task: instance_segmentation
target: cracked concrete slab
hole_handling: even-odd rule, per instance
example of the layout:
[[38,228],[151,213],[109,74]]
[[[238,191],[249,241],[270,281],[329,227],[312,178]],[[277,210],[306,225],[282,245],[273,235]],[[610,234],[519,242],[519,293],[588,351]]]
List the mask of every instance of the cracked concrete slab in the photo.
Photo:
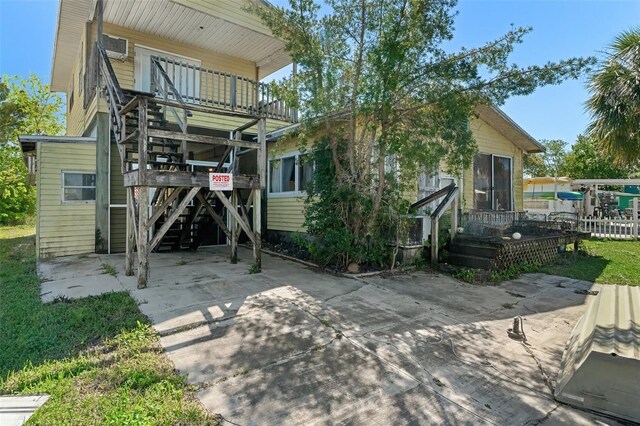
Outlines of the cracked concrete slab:
[[[123,255],[68,259],[40,268],[44,277],[54,280],[43,283],[43,290],[58,288],[72,298],[94,289],[129,291],[161,335],[161,344],[179,371],[199,389],[198,396],[206,408],[234,424],[511,424],[616,424],[615,421],[561,405],[553,400],[552,392],[565,343],[589,296],[580,291],[595,288],[592,283],[541,274],[529,274],[497,286],[480,286],[463,283],[441,274],[423,273],[350,279],[316,271],[296,263],[264,254],[262,274],[250,274],[251,252],[241,248],[239,264],[231,265],[225,248],[205,248],[195,252],[152,254],[149,288],[136,290],[134,277],[123,277]],[[523,316],[527,343],[511,340],[506,332],[515,316]],[[116,267],[116,277],[97,275],[103,261]],[[83,291],[69,286],[73,280],[84,281]]]

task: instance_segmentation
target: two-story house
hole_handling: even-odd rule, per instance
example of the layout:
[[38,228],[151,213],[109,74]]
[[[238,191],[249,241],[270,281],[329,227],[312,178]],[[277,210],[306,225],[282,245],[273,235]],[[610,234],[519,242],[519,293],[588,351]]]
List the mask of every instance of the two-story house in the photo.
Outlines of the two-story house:
[[[274,97],[268,85],[259,80],[291,63],[282,43],[245,7],[249,1],[268,7],[262,0],[153,0],[60,0],[51,75],[51,90],[67,94],[67,131],[65,137],[21,136],[23,150],[37,157],[38,216],[37,221],[37,252],[40,257],[95,252],[127,252],[127,274],[133,273],[133,251],[137,245],[140,286],[145,285],[149,251],[183,248],[231,241],[234,257],[240,233],[256,243],[256,262],[259,268],[259,243],[262,224],[262,189],[266,187],[266,133],[296,122],[296,112]],[[232,184],[217,191],[210,190],[210,171],[232,175]]]
[[[36,167],[37,203],[37,253],[40,257],[99,252],[126,252],[126,274],[134,274],[134,251],[138,253],[139,285],[146,285],[150,251],[195,248],[203,244],[230,244],[232,262],[236,259],[238,243],[249,239],[253,244],[256,267],[260,268],[260,243],[264,229],[275,233],[302,232],[304,185],[313,172],[299,163],[296,145],[267,150],[267,135],[271,141],[297,123],[297,112],[276,97],[262,79],[292,62],[283,45],[245,6],[251,3],[271,7],[261,0],[60,0],[52,65],[51,90],[67,94],[67,134],[63,137],[21,136],[22,150]],[[480,151],[472,166],[460,178],[439,174],[421,178],[414,198],[418,200],[454,180],[459,188],[459,206],[464,210],[522,210],[522,160],[524,153],[541,152],[542,146],[497,108],[481,106],[471,124]],[[220,179],[230,179],[232,183],[211,181],[212,172]]]

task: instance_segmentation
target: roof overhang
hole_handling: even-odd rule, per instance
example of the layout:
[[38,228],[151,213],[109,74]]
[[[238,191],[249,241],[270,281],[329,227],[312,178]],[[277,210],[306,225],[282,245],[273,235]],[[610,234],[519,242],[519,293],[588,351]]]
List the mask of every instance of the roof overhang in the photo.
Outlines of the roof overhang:
[[80,137],[58,136],[34,135],[19,135],[19,141],[23,154],[27,155],[35,152],[38,143],[96,143],[96,137]]
[[502,111],[498,107],[491,105],[481,105],[476,108],[476,112],[480,118],[489,124],[506,138],[525,152],[529,154],[545,152],[544,146],[537,141]]
[[[243,3],[252,2],[265,7],[271,6],[263,0],[221,0],[214,2],[206,2],[191,0],[157,0],[151,1],[129,0],[104,0],[104,22],[146,33],[156,37],[174,41],[217,52],[255,63],[260,69],[260,79],[290,64],[292,59],[285,51],[283,41],[274,37],[268,28],[263,25],[258,17],[244,10]],[[65,91],[68,87],[86,23],[94,18],[96,0],[60,0],[54,47],[51,76],[51,91]]]
[[266,139],[269,143],[269,141],[273,141],[278,139],[286,134],[296,131],[300,126],[300,123],[294,123],[289,125],[275,130],[266,135]]
[[584,185],[591,186],[595,185],[626,186],[640,186],[640,179],[577,179],[572,182],[577,185]]

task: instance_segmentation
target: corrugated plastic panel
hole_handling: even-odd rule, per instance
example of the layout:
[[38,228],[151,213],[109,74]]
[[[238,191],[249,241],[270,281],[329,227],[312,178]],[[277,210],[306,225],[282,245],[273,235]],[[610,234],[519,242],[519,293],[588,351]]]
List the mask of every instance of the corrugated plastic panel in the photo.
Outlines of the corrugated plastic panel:
[[577,324],[567,344],[557,382],[555,396],[558,400],[577,406],[613,415],[636,422],[640,421],[640,407],[637,403],[640,399],[640,286],[599,286],[599,295],[591,297],[584,315]]

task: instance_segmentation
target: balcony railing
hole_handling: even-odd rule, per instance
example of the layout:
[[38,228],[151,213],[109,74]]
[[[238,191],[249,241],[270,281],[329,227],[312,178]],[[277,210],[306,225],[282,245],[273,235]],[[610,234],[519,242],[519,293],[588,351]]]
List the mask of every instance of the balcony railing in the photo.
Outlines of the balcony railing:
[[[252,116],[262,116],[273,119],[290,122],[298,122],[297,111],[288,105],[284,100],[276,98],[269,85],[246,77],[211,69],[169,58],[157,56],[152,56],[151,78],[152,86],[151,91],[161,97],[167,96],[171,100],[219,109]],[[171,83],[173,90],[169,87],[162,87],[168,79]]]

